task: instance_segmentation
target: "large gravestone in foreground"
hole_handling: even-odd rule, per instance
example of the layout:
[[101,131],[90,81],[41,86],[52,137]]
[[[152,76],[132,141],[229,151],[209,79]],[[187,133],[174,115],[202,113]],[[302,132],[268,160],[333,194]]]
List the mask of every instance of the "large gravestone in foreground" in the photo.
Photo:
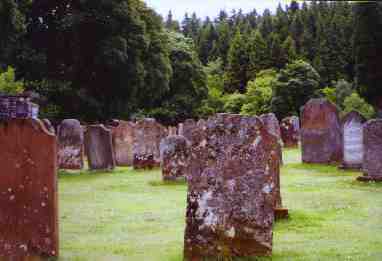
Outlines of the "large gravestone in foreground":
[[350,169],[361,169],[363,164],[363,156],[364,152],[363,139],[363,126],[365,122],[365,118],[356,111],[352,111],[345,116],[342,120],[341,126],[342,124],[343,144],[343,158],[341,168]]
[[85,148],[89,166],[90,170],[111,170],[115,168],[115,160],[113,147],[112,142],[112,137],[111,130],[104,127],[104,125],[91,125],[87,127],[85,138]]
[[342,139],[341,130],[338,113],[336,106],[330,102],[324,99],[312,99],[302,108],[301,123],[302,123],[301,130],[302,159],[304,163],[312,163],[327,164],[341,161],[342,157]]
[[260,117],[268,131],[277,138],[277,140],[279,144],[278,153],[279,159],[281,164],[283,163],[282,154],[282,143],[280,126],[279,122],[276,116],[272,113],[267,113],[269,114],[264,114],[260,116]]
[[160,166],[160,152],[159,148],[161,140],[167,136],[167,129],[153,119],[146,118],[137,122],[135,128],[134,143],[133,147],[134,157],[133,165],[135,169],[140,169],[151,168]]
[[57,134],[58,140],[58,163],[60,169],[83,169],[83,156],[84,138],[84,134],[83,129],[79,121],[74,119],[66,119],[59,125]]
[[295,116],[291,116],[283,119],[280,125],[281,135],[284,146],[284,147],[289,148],[293,148],[298,147],[299,140],[300,130],[299,118]]
[[185,179],[189,175],[190,153],[190,147],[186,138],[182,136],[172,135],[163,139],[160,144],[161,161],[162,173],[163,180],[168,181],[173,181],[181,179]]
[[0,260],[38,260],[48,257],[57,257],[59,249],[58,211],[57,188],[57,143],[55,135],[47,131],[40,120],[12,120],[0,123],[0,197]]
[[274,220],[275,192],[275,185],[270,160],[278,162],[277,157],[271,157],[277,147],[277,139],[267,131],[259,118],[227,114],[219,114],[214,118],[210,118],[207,122],[204,129],[197,129],[194,134],[200,141],[192,146],[191,161],[191,173],[188,179],[188,191],[184,254],[186,260],[203,260],[203,258],[225,258],[270,255],[272,251],[272,227]]
[[364,126],[363,132],[364,140],[364,153],[363,168],[364,176],[358,178],[359,181],[375,181],[382,182],[382,119],[376,120],[371,120],[367,122]]
[[118,124],[111,128],[112,132],[113,143],[115,155],[116,165],[119,166],[132,166],[133,164],[134,157],[133,153],[134,133],[135,124],[131,122],[122,121],[118,121]]

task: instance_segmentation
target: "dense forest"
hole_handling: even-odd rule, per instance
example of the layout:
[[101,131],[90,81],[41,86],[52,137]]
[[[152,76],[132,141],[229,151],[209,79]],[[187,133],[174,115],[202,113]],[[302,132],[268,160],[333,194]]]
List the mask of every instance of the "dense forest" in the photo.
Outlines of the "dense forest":
[[182,22],[174,20],[171,13],[164,19],[140,0],[85,0],[81,1],[63,0],[0,0],[0,93],[15,93],[23,90],[31,92],[41,107],[41,116],[56,119],[73,117],[88,121],[101,121],[113,118],[125,119],[148,116],[156,118],[166,124],[174,124],[187,118],[205,117],[218,112],[227,112],[254,115],[272,111],[280,118],[289,115],[297,115],[302,105],[311,97],[326,97],[336,104],[342,112],[357,110],[369,118],[382,110],[382,6],[380,2],[311,1],[307,2],[292,1],[287,7],[279,5],[276,11],[265,10],[261,15],[255,11],[244,13],[240,10],[221,11],[215,19],[206,18],[202,20],[195,14],[186,14]]

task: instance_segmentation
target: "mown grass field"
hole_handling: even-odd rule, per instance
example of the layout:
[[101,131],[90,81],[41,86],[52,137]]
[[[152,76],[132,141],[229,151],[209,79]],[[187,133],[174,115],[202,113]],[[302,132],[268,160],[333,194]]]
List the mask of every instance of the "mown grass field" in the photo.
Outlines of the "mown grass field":
[[[134,171],[129,168],[119,168],[112,173],[90,173],[85,171],[80,174],[61,172],[59,178],[60,220],[60,260],[160,260],[169,261],[182,260],[183,240],[185,221],[186,193],[187,189],[185,184],[162,184],[160,170],[148,171]],[[346,171],[340,171],[334,166],[302,165],[299,150],[285,150],[284,155],[285,164],[281,171],[283,203],[290,211],[290,220],[276,222],[275,226],[273,256],[262,260],[382,260],[382,184],[360,183],[354,180],[361,173]]]

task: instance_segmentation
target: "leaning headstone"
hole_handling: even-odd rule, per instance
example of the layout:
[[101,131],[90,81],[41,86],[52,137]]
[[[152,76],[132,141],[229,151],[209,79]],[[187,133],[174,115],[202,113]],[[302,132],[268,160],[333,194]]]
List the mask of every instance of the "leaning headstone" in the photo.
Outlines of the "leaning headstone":
[[82,169],[84,164],[83,156],[84,138],[84,134],[83,129],[79,121],[75,119],[66,119],[59,125],[57,134],[58,140],[58,163],[60,169]]
[[185,137],[183,136],[173,135],[165,138],[161,140],[160,147],[161,158],[162,176],[164,181],[171,181],[182,180],[186,179],[189,174],[190,156],[190,147]]
[[87,127],[85,138],[85,147],[86,153],[88,160],[90,170],[111,170],[115,168],[115,160],[113,147],[112,142],[112,137],[111,130],[104,127],[104,125],[91,125]]
[[111,128],[112,132],[113,143],[115,155],[116,165],[119,166],[132,166],[133,164],[134,157],[133,153],[134,133],[135,124],[132,122],[118,121],[118,125],[115,125]]
[[146,118],[137,122],[135,128],[134,141],[133,150],[134,154],[133,167],[136,169],[149,169],[160,166],[160,152],[159,147],[161,140],[167,136],[167,129],[153,119]]
[[282,152],[282,143],[280,126],[279,122],[276,116],[272,113],[267,113],[269,114],[264,114],[260,116],[261,119],[269,132],[276,137],[279,144],[278,150],[278,154],[280,161],[281,165],[283,163]]
[[191,171],[188,181],[188,191],[184,255],[186,260],[202,260],[210,258],[229,259],[235,257],[246,257],[270,255],[272,251],[272,226],[274,221],[275,191],[275,186],[270,164],[272,158],[278,163],[277,157],[272,157],[272,151],[276,151],[277,139],[265,129],[262,122],[259,118],[228,114],[218,114],[217,116],[208,120],[204,130],[198,129],[193,134],[199,138],[199,143],[191,147]]
[[293,148],[298,147],[299,139],[300,128],[299,127],[299,118],[295,116],[291,116],[283,119],[280,125],[281,135],[284,146],[284,147],[289,148]]
[[382,182],[382,122],[381,118],[376,120],[371,120],[367,122],[364,126],[363,132],[364,140],[364,152],[363,169],[364,175],[358,178],[359,181],[371,181]]
[[302,159],[304,163],[312,163],[327,164],[341,161],[342,157],[342,136],[337,107],[330,102],[324,99],[312,99],[302,108],[301,123],[301,135]]
[[58,257],[59,249],[58,210],[57,169],[57,141],[54,134],[47,132],[41,121],[32,119],[17,119],[0,123],[0,192],[0,260],[40,260],[51,257]]
[[364,151],[363,140],[363,126],[366,120],[361,114],[355,111],[352,111],[345,116],[342,120],[342,131],[343,143],[342,141],[343,149],[343,158],[342,163],[340,167],[346,169],[361,169],[363,164],[363,155]]

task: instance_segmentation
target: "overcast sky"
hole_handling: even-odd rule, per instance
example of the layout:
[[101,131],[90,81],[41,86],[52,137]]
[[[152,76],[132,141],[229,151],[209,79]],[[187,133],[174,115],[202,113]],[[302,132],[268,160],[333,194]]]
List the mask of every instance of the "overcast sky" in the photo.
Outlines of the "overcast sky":
[[204,18],[205,16],[209,16],[214,19],[218,14],[221,9],[223,9],[227,11],[231,11],[233,9],[242,9],[246,13],[254,9],[255,8],[258,13],[262,13],[264,9],[268,8],[272,11],[274,11],[280,1],[283,6],[291,1],[285,0],[144,0],[149,6],[153,8],[164,17],[166,17],[170,9],[177,20],[182,20],[186,12],[190,13],[196,12],[199,17]]

